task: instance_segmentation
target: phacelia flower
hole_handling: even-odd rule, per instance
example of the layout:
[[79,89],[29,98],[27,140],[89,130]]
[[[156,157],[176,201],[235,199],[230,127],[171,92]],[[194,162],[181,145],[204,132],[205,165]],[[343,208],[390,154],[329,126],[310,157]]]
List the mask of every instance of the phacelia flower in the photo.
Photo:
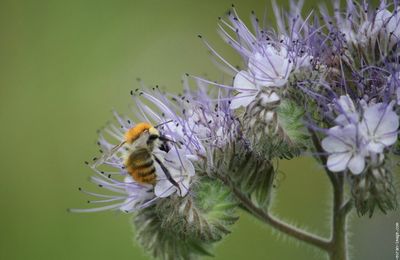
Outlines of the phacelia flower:
[[330,171],[339,172],[349,169],[354,174],[359,174],[364,171],[366,163],[366,159],[371,157],[371,164],[375,164],[372,159],[378,156],[383,158],[384,149],[393,145],[397,140],[399,124],[399,117],[393,110],[393,102],[389,104],[381,103],[371,104],[361,101],[358,112],[355,105],[348,95],[344,95],[339,98],[337,104],[338,117],[334,120],[338,125],[331,128],[327,131],[327,137],[322,140],[322,147],[328,154],[327,166]]
[[355,125],[350,124],[350,125],[344,127],[336,126],[328,130],[328,136],[321,143],[324,150],[329,153],[327,164],[328,169],[334,172],[339,172],[344,170],[349,169],[352,173],[357,174],[361,173],[365,167],[365,160],[366,150],[365,152],[363,141],[360,137],[358,129]]

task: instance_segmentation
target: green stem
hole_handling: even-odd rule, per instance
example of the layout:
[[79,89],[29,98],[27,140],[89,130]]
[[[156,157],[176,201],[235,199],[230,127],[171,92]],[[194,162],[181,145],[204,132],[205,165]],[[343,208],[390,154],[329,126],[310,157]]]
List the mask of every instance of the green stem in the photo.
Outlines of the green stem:
[[330,246],[329,242],[323,238],[307,232],[273,217],[270,213],[265,211],[262,209],[257,207],[249,198],[233,185],[232,185],[228,179],[222,176],[218,176],[225,184],[231,188],[236,197],[245,208],[251,213],[259,219],[269,225],[287,235],[309,244],[321,249],[327,251]]
[[333,185],[333,191],[334,195],[333,202],[333,209],[332,238],[331,236],[329,255],[331,260],[347,260],[346,238],[347,240],[346,233],[346,220],[347,210],[343,210],[344,205],[343,203],[344,199],[343,182],[344,184],[343,175],[338,175],[338,180],[337,185]]

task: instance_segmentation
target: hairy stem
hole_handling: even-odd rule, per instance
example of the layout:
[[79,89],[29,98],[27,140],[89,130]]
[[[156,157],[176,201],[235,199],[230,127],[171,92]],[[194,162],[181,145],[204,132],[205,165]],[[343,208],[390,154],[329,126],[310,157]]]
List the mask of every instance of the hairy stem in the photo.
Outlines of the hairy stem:
[[330,242],[325,239],[307,232],[273,217],[269,212],[267,212],[253,204],[253,202],[244,194],[238,189],[230,183],[228,179],[221,176],[218,176],[223,182],[231,188],[236,197],[247,210],[259,219],[269,225],[287,235],[314,246],[323,250],[327,251],[330,246]]

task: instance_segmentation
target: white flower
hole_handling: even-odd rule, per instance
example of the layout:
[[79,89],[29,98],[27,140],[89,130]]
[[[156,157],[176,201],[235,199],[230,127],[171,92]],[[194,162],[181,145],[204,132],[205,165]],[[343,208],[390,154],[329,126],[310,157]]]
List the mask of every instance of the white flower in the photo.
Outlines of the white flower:
[[398,131],[399,123],[399,118],[393,110],[393,102],[389,105],[382,103],[378,103],[371,106],[365,109],[362,121],[360,125],[360,132],[364,135],[367,142],[367,149],[372,152],[379,153],[383,152],[384,148],[393,145],[397,140]]
[[[232,99],[230,107],[232,109],[236,109],[242,106],[247,107],[256,97],[260,90],[260,86],[256,85],[257,80],[253,77],[246,71],[240,71],[236,76],[234,81],[233,86],[239,93]],[[267,103],[275,102],[280,100],[279,96],[273,91],[270,96],[264,101]]]
[[177,192],[179,196],[185,196],[189,190],[189,186],[191,179],[195,174],[195,170],[193,165],[189,158],[193,158],[184,150],[173,147],[167,153],[160,151],[154,151],[155,155],[160,159],[163,164],[168,170],[171,176],[174,180],[179,186],[180,192],[178,189],[167,177],[164,172],[164,171],[158,163],[155,164],[156,168],[157,180],[154,190],[155,195],[158,197],[167,197],[176,192]]
[[262,51],[255,52],[249,59],[248,68],[250,72],[253,76],[256,84],[260,86],[270,87],[271,86],[277,87],[281,87],[285,85],[291,72],[293,68],[293,62],[289,59],[288,54],[285,48],[281,47],[280,52],[274,47],[270,45],[266,45]]
[[365,166],[365,159],[366,153],[363,147],[362,141],[360,137],[359,132],[356,125],[350,124],[344,127],[336,126],[328,130],[328,137],[324,138],[321,145],[325,151],[329,153],[327,164],[328,169],[333,172],[340,172],[346,170],[347,168],[354,174],[360,174],[364,170]]

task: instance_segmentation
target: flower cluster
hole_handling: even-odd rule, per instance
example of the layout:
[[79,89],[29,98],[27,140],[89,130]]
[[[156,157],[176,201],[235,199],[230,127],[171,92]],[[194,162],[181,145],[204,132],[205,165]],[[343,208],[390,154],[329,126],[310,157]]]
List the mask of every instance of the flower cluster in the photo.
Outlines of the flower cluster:
[[399,117],[393,110],[393,102],[389,104],[382,103],[370,104],[360,101],[360,107],[358,111],[348,94],[339,98],[336,103],[338,115],[335,120],[336,125],[327,131],[327,136],[321,143],[324,150],[329,154],[327,162],[328,169],[334,172],[340,172],[348,169],[354,174],[359,174],[363,172],[366,166],[365,158],[370,158],[370,164],[379,165],[384,158],[384,153],[385,149],[391,146],[397,141],[399,122]]

